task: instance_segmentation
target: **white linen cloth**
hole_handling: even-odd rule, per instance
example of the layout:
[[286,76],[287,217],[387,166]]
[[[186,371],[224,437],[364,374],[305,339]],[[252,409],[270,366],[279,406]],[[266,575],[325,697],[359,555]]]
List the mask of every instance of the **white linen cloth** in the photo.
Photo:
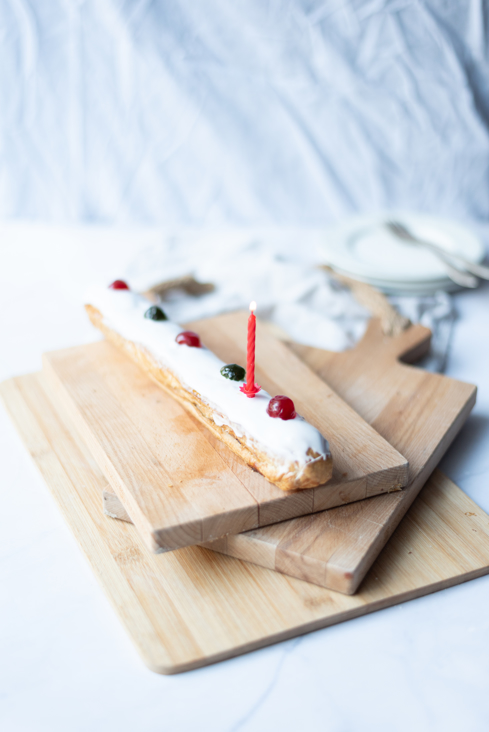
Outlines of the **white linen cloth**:
[[186,0],[150,2],[146,0],[11,0],[0,3],[1,54],[0,63],[0,217],[34,218],[56,222],[135,223],[149,225],[324,225],[353,212],[393,208],[431,212],[469,220],[489,220],[489,97],[487,0],[452,2],[445,0],[252,0],[244,2]]
[[[371,314],[354,299],[350,292],[317,266],[322,260],[321,244],[326,232],[319,230],[231,230],[220,232],[177,231],[162,237],[162,242],[145,247],[126,267],[125,275],[133,289],[145,290],[159,282],[190,274],[199,281],[214,283],[215,291],[195,298],[182,291],[170,292],[163,307],[170,318],[179,323],[212,316],[227,311],[248,308],[250,301],[255,300],[258,305],[257,315],[281,327],[290,337],[298,342],[338,352],[353,346],[363,334]],[[390,298],[403,315],[430,328],[433,333],[431,355],[423,362],[423,368],[443,371],[455,312],[449,294],[439,292],[431,296]]]

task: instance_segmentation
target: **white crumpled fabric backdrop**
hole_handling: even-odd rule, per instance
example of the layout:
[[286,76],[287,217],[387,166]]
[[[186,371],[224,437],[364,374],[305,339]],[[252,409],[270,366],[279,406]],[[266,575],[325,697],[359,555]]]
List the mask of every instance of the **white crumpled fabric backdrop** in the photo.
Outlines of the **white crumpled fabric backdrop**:
[[0,3],[0,216],[76,222],[216,225],[323,225],[350,213],[394,206],[476,220],[489,219],[489,138],[488,5],[486,0],[297,0],[197,1],[101,0],[5,0]]

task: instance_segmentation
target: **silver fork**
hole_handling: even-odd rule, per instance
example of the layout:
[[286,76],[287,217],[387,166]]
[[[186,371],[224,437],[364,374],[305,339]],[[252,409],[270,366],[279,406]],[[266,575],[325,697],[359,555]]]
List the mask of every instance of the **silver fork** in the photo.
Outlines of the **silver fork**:
[[[485,279],[489,279],[489,267],[473,263],[458,254],[452,254],[447,252],[442,248],[431,242],[417,238],[401,223],[397,221],[387,221],[386,226],[389,230],[401,239],[412,244],[423,246],[437,255],[444,264],[447,273],[452,280],[461,286],[465,287],[474,288],[478,286],[478,281],[473,274]],[[458,263],[464,269],[461,270],[454,266],[454,263]]]

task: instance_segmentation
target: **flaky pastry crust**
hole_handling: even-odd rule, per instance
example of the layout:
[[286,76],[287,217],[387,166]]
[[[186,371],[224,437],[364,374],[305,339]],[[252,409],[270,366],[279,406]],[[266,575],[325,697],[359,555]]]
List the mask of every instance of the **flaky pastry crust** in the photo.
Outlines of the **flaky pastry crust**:
[[218,426],[213,420],[214,410],[204,402],[198,393],[182,384],[171,370],[162,367],[145,348],[124,338],[105,324],[102,313],[92,305],[86,304],[85,308],[92,324],[103,333],[107,340],[131,358],[147,372],[167,393],[178,401],[182,406],[251,467],[261,473],[265,478],[285,491],[309,488],[327,483],[332,478],[333,462],[331,456],[325,458],[310,449],[311,461],[302,466],[294,461],[285,466],[268,454],[265,447],[247,438],[236,435],[229,425]]

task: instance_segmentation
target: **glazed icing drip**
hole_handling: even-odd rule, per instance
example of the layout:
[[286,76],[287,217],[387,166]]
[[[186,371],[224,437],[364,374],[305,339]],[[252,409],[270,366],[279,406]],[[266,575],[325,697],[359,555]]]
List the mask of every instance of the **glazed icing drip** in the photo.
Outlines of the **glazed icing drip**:
[[[225,365],[216,355],[206,348],[194,348],[176,343],[175,338],[183,329],[171,321],[155,321],[143,317],[148,308],[148,300],[141,296],[128,290],[113,290],[102,288],[91,288],[87,294],[86,302],[101,312],[105,325],[126,339],[144,347],[162,367],[170,370],[187,389],[196,391],[202,400],[211,407],[214,413],[213,419],[217,426],[228,425],[240,438],[244,436],[250,445],[254,443],[272,457],[285,464],[296,462],[300,467],[330,455],[328,443],[319,431],[299,416],[286,421],[269,417],[266,411],[271,396],[263,390],[251,400],[240,392],[241,383],[223,377],[219,370]],[[311,449],[321,457],[316,459],[306,454]]]

